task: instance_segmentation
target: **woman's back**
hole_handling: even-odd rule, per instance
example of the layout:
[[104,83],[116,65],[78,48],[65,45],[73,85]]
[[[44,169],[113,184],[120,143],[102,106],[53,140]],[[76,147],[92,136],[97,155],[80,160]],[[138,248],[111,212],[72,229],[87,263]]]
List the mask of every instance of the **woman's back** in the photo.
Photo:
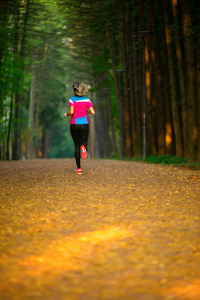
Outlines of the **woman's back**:
[[89,121],[87,115],[87,109],[88,109],[93,106],[91,102],[87,97],[83,96],[74,96],[69,99],[69,105],[74,107],[74,113],[71,119],[70,125],[71,124],[89,124]]

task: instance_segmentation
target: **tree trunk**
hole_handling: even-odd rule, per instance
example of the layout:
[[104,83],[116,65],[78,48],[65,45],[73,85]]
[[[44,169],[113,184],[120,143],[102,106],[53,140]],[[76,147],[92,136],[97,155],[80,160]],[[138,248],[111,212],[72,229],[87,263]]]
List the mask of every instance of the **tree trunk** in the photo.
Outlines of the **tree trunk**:
[[184,43],[185,57],[186,73],[186,77],[187,87],[186,85],[187,93],[188,117],[188,160],[196,160],[197,158],[197,117],[196,94],[196,73],[195,62],[194,41],[193,34],[190,30],[192,27],[192,21],[190,7],[190,2],[187,0],[182,0],[182,11],[183,25]]
[[122,67],[125,71],[123,75],[123,95],[124,99],[123,104],[123,112],[125,124],[125,134],[123,138],[123,142],[126,146],[125,149],[125,153],[124,153],[127,158],[131,157],[131,136],[130,115],[130,106],[128,88],[128,77],[127,56],[127,50],[128,46],[126,37],[128,33],[127,30],[127,24],[126,20],[127,16],[127,10],[125,4],[123,0],[120,0],[119,3],[120,16],[119,17],[119,29],[120,51],[120,56]]
[[46,39],[44,50],[43,60],[40,74],[39,81],[39,88],[38,95],[36,103],[36,106],[35,119],[34,125],[36,132],[39,128],[39,113],[40,105],[42,100],[42,96],[43,84],[45,68],[47,56],[48,46],[49,40],[49,36],[47,36]]
[[90,119],[90,133],[89,137],[91,138],[89,138],[90,144],[90,148],[91,158],[95,158],[95,128],[94,119],[92,116]]
[[156,131],[155,108],[154,85],[153,78],[152,73],[153,75],[153,67],[151,54],[150,37],[146,37],[145,48],[145,52],[146,72],[146,93],[147,113],[147,132],[149,137],[148,138],[148,150],[149,154],[157,155]]
[[[198,161],[200,161],[200,34],[198,34],[198,40],[197,57],[197,79],[196,83],[197,89],[197,100],[198,116]],[[200,27],[200,1],[199,3],[199,29]]]
[[185,71],[183,59],[182,46],[181,48],[180,26],[179,22],[177,4],[177,0],[171,0],[172,4],[172,8],[175,26],[174,27],[174,35],[175,39],[176,55],[178,68],[180,92],[181,106],[182,115],[183,139],[184,156],[186,156],[187,158],[188,148],[188,123],[187,102],[186,92],[185,75]]
[[[138,87],[137,80],[137,66],[136,68],[138,56],[137,55],[137,35],[134,33],[137,31],[136,24],[136,16],[129,15],[130,30],[129,39],[130,48],[130,52],[129,57],[130,57],[128,65],[129,65],[129,72],[130,76],[129,77],[130,97],[130,108],[131,128],[132,149],[132,154],[133,158],[135,156],[136,144],[136,117],[135,108],[136,94],[138,93],[137,88]],[[130,6],[129,10],[132,11],[136,10],[136,8],[135,3],[131,2],[130,1]]]
[[181,156],[183,156],[183,145],[181,129],[181,125],[179,112],[178,101],[177,86],[176,75],[174,57],[172,41],[172,36],[170,28],[169,15],[165,12],[168,12],[169,9],[167,1],[163,1],[164,12],[165,30],[165,34],[167,49],[167,56],[169,68],[170,89],[172,105],[172,112],[174,128],[175,135],[176,151],[176,155],[180,157]]
[[147,10],[147,12],[148,30],[153,34],[148,37],[148,42],[149,40],[151,54],[152,70],[151,75],[153,76],[154,86],[155,108],[156,117],[155,124],[156,130],[158,154],[165,154],[165,120],[164,99],[162,83],[162,79],[160,59],[160,55],[158,46],[159,44],[157,36],[156,23],[154,9],[153,0],[147,0],[146,4]]
[[43,138],[43,147],[42,151],[43,155],[43,158],[48,158],[48,150],[51,146],[52,131],[48,130],[47,129],[44,133]]
[[[22,107],[23,99],[22,94],[23,78],[21,75],[18,80],[19,82],[19,89],[16,94],[15,97],[15,119],[14,134],[13,155],[13,159],[16,160],[20,159],[22,155],[21,150],[21,127]],[[19,57],[22,63],[22,67],[21,71],[23,74],[24,68],[25,47],[26,32],[29,13],[29,6],[30,0],[27,0],[26,5],[26,11],[24,17],[22,36],[20,46],[20,50]],[[16,54],[18,53],[17,46],[17,45],[19,41],[19,34],[18,30],[19,24],[19,0],[16,1],[16,6],[17,16],[15,29],[16,49]]]
[[118,150],[117,149],[117,145],[115,131],[114,126],[113,113],[111,99],[110,95],[107,95],[107,100],[108,106],[107,104],[108,110],[108,115],[111,134],[111,153],[113,153],[117,154]]
[[[20,100],[19,91],[15,94],[15,100],[14,113],[15,117],[14,128],[14,135],[13,152],[12,150],[13,156],[13,160],[17,160],[20,159],[20,146],[21,138],[20,134],[19,113],[20,107],[19,109],[20,104]],[[16,12],[16,16],[14,20],[14,28],[15,32],[14,37],[14,54],[17,55],[18,51],[19,38],[19,34],[18,30],[19,26],[19,0],[16,0],[15,10]]]
[[170,88],[169,75],[169,71],[168,60],[166,59],[167,51],[166,41],[165,37],[165,33],[164,14],[163,7],[162,3],[158,0],[157,3],[158,9],[159,23],[161,35],[161,47],[160,52],[161,52],[163,68],[162,69],[163,74],[162,75],[164,79],[163,93],[165,106],[164,105],[165,111],[165,128],[166,136],[165,134],[166,154],[169,155],[175,155],[175,144],[173,132],[173,125],[172,114],[171,99]]
[[[134,153],[135,157],[140,157],[142,154],[142,143],[143,139],[142,126],[142,104],[143,92],[142,88],[143,84],[142,63],[142,42],[138,46],[139,39],[138,37],[137,42],[137,46],[135,43],[135,51],[136,57],[135,55],[134,70],[135,75],[134,73],[135,99],[135,105],[136,127],[136,144],[134,148]],[[138,30],[142,31],[145,30],[145,25],[144,0],[138,0],[137,2],[138,14]]]
[[31,80],[30,95],[29,114],[29,123],[28,127],[29,131],[29,136],[27,148],[27,159],[32,159],[37,157],[36,153],[35,144],[35,125],[34,127],[35,119],[35,109],[36,91],[36,75],[35,56],[35,52],[33,55],[32,69],[31,71],[32,75]]
[[13,104],[13,93],[11,96],[10,110],[9,115],[8,133],[7,136],[7,144],[6,159],[8,160],[10,159],[9,152],[10,154],[9,147],[10,143],[11,127],[12,120]]

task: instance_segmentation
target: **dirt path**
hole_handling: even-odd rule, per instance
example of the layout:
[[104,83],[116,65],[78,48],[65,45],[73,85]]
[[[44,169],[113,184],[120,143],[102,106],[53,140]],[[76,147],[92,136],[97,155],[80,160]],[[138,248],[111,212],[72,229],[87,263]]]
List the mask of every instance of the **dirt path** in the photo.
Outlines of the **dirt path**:
[[38,300],[42,299],[55,300],[165,300],[200,299],[200,172],[165,166],[129,162],[102,160],[87,160],[83,162],[83,175],[76,175],[74,160],[37,160],[21,162],[0,162],[0,207],[1,211],[0,224],[0,300]]

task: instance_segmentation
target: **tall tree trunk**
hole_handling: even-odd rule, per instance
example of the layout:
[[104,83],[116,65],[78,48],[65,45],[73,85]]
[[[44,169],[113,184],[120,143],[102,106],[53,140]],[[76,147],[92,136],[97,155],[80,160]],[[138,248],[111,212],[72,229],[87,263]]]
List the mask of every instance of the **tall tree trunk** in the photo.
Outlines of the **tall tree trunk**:
[[123,112],[125,124],[125,134],[123,138],[123,143],[126,145],[125,150],[125,156],[129,158],[131,157],[131,136],[130,115],[130,106],[128,88],[128,77],[127,56],[127,50],[128,46],[127,42],[127,38],[126,38],[128,33],[127,30],[127,11],[124,0],[119,0],[119,8],[120,12],[119,21],[119,31],[120,49],[120,53],[121,63],[125,71],[123,75],[123,95],[124,99],[123,104]]
[[42,99],[43,82],[44,78],[45,68],[47,56],[48,46],[49,40],[49,36],[46,37],[46,38],[44,50],[42,66],[41,68],[39,80],[39,88],[38,95],[36,103],[36,106],[35,119],[34,125],[36,132],[39,128],[39,112],[40,106]]
[[35,56],[35,52],[33,55],[32,69],[31,71],[32,75],[31,80],[30,95],[29,114],[29,123],[28,127],[29,131],[29,136],[27,148],[27,159],[31,159],[36,158],[35,139],[35,125],[34,127],[35,119],[35,110],[36,92],[36,75]]
[[186,156],[187,158],[188,148],[188,123],[187,102],[186,92],[185,73],[184,62],[181,44],[180,27],[178,15],[177,2],[177,0],[171,0],[172,4],[172,8],[175,26],[174,27],[175,43],[176,51],[176,55],[178,68],[180,92],[181,105],[182,117],[183,137],[184,156]]
[[90,118],[90,140],[89,138],[90,142],[90,148],[91,158],[95,158],[95,129],[94,118],[92,118],[94,117]]
[[[130,27],[129,41],[130,47],[130,53],[129,70],[130,76],[129,80],[130,92],[130,108],[131,128],[132,149],[132,156],[135,156],[136,144],[136,117],[135,106],[136,96],[138,92],[137,87],[138,89],[138,85],[137,80],[138,79],[137,72],[137,58],[138,60],[137,53],[137,35],[134,33],[137,31],[136,22],[136,16],[129,15],[130,21],[129,19]],[[129,10],[134,12],[137,8],[135,3],[134,2],[130,2],[130,6]]]
[[152,68],[153,72],[150,74],[153,76],[154,82],[154,89],[156,117],[156,121],[155,125],[157,130],[157,142],[158,154],[165,154],[165,126],[164,99],[162,83],[162,78],[160,60],[160,55],[158,46],[158,42],[155,17],[153,0],[147,0],[146,5],[147,9],[147,13],[148,29],[152,34],[148,39],[150,46],[151,56]]
[[[14,114],[15,118],[14,127],[14,137],[13,150],[12,152],[13,156],[13,160],[17,160],[20,159],[20,147],[19,145],[21,140],[20,131],[20,125],[19,121],[20,112],[19,114],[20,106],[20,100],[19,91],[15,94],[15,99]],[[18,52],[19,36],[18,27],[19,29],[19,0],[16,0],[15,7],[16,15],[14,21],[14,53],[16,56]],[[20,89],[20,83],[19,85],[19,89]],[[20,82],[20,77],[19,80]]]
[[151,50],[149,38],[148,37],[144,39],[146,39],[145,46],[145,52],[146,72],[146,92],[147,112],[147,132],[149,137],[148,138],[148,150],[149,154],[157,155],[156,131],[155,108],[155,102],[154,89],[153,70],[153,66],[151,54]]
[[48,158],[48,150],[51,146],[52,135],[52,131],[51,130],[47,130],[44,132],[43,139],[43,149],[42,147],[43,158]]
[[134,155],[134,142],[135,120],[134,105],[135,100],[134,87],[134,69],[133,71],[134,63],[134,44],[133,44],[136,38],[135,31],[136,33],[136,17],[129,13],[136,10],[135,3],[130,1],[127,1],[126,7],[127,15],[126,21],[127,31],[126,37],[127,41],[127,60],[128,90],[129,111],[130,123],[130,135],[131,143],[130,156],[133,157]]
[[95,94],[96,94],[95,109],[96,112],[95,117],[95,129],[96,135],[95,133],[96,140],[97,152],[97,156],[98,158],[102,158],[104,155],[104,138],[103,140],[104,134],[104,125],[102,108],[101,104],[101,100],[98,99],[101,99],[100,93],[99,89]]
[[7,136],[7,144],[6,159],[9,160],[10,158],[9,152],[10,154],[9,147],[10,143],[11,127],[12,120],[13,104],[13,93],[11,96],[10,108],[9,115],[8,133]]
[[165,107],[165,126],[166,136],[165,134],[166,154],[169,155],[175,155],[175,141],[173,132],[174,132],[173,128],[172,111],[171,99],[170,88],[169,73],[169,69],[168,60],[166,59],[167,51],[166,41],[165,37],[165,33],[164,14],[162,2],[158,0],[156,2],[158,9],[159,22],[161,37],[161,47],[160,51],[162,56],[162,70],[163,74],[162,75],[164,79],[163,90]]
[[102,16],[103,16],[104,23],[107,40],[111,61],[113,73],[114,82],[116,99],[119,124],[120,122],[120,94],[118,80],[118,74],[114,71],[116,70],[118,66],[118,62],[116,46],[115,37],[115,26],[116,28],[115,19],[115,1],[111,3],[111,11],[107,12],[106,7],[106,3],[108,3],[104,0],[101,3]]
[[[21,153],[21,128],[22,108],[23,99],[22,94],[23,78],[21,75],[18,80],[19,82],[19,89],[16,94],[15,97],[15,119],[14,134],[13,155],[13,159],[17,160],[21,158],[22,154]],[[29,13],[29,8],[30,0],[27,0],[26,5],[26,11],[24,17],[23,24],[22,39],[21,37],[20,50],[19,57],[22,63],[22,67],[21,71],[23,75],[24,67],[25,47],[25,43],[27,26]],[[18,45],[19,39],[19,34],[18,29],[19,21],[19,17],[20,1],[16,0],[16,4],[17,18],[15,30],[16,30],[15,39],[16,37],[16,42]],[[16,55],[18,52],[16,48],[16,50]]]
[[111,154],[112,152],[116,154],[118,152],[117,147],[116,137],[115,132],[114,126],[113,113],[111,99],[110,95],[107,95],[107,99],[108,115],[111,134]]
[[181,124],[179,112],[178,102],[177,85],[175,67],[173,48],[172,41],[172,34],[170,28],[169,14],[165,13],[169,11],[169,7],[167,1],[164,1],[163,4],[164,10],[165,32],[166,41],[167,49],[167,54],[169,69],[170,88],[172,105],[172,110],[174,129],[175,135],[176,151],[176,155],[180,157],[181,156],[183,156],[183,145],[181,128]]
[[[135,54],[137,53],[136,57],[135,58],[136,62],[134,64],[134,68],[135,76],[134,74],[135,82],[134,80],[135,90],[135,106],[136,126],[136,144],[134,148],[135,152],[134,153],[135,157],[138,157],[142,155],[142,143],[143,139],[142,126],[142,104],[143,92],[142,88],[143,84],[142,65],[142,43],[140,39],[140,43],[139,45],[135,45]],[[144,0],[137,0],[138,16],[138,30],[142,31],[145,30],[145,15]],[[139,38],[138,37],[137,43],[139,42]]]
[[186,69],[187,94],[188,114],[188,128],[189,132],[188,137],[188,160],[197,160],[197,137],[198,139],[197,130],[197,117],[196,94],[196,73],[195,62],[194,41],[193,34],[190,29],[192,26],[192,21],[190,7],[190,2],[187,0],[183,0],[182,3],[183,30],[184,38],[185,61]]
[[[198,40],[197,57],[197,79],[196,83],[197,89],[197,99],[198,117],[198,161],[200,161],[200,34],[198,34]],[[199,32],[200,30],[200,1],[199,4],[199,23],[198,21],[199,28]]]

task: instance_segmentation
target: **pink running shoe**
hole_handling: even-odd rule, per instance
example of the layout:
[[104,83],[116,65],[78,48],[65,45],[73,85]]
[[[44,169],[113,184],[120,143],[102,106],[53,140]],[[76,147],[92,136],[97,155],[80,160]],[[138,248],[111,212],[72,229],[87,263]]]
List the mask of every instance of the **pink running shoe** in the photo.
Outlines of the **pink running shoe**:
[[81,169],[77,169],[76,175],[77,174],[82,174],[82,170]]
[[80,147],[81,151],[81,155],[83,159],[86,159],[87,157],[87,153],[86,149],[84,145],[83,145]]

